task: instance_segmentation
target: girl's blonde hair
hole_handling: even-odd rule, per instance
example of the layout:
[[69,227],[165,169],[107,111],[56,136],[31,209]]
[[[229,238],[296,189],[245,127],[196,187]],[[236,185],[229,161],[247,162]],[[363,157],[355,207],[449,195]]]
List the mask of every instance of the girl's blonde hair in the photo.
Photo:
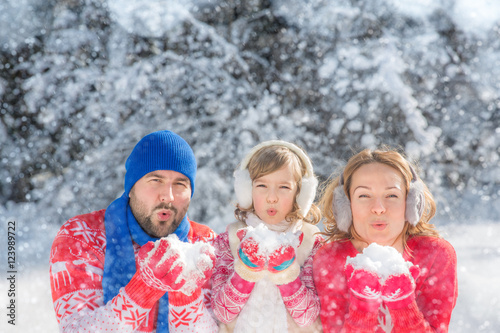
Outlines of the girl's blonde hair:
[[[317,224],[321,219],[321,213],[318,207],[313,203],[306,216],[302,216],[299,205],[297,203],[297,197],[301,189],[301,181],[306,173],[306,167],[299,157],[292,150],[285,146],[277,145],[270,145],[262,148],[255,152],[249,161],[247,167],[252,182],[257,179],[276,171],[289,164],[291,167],[294,178],[297,184],[297,191],[292,210],[285,218],[290,223],[300,220],[313,224]],[[248,213],[254,211],[253,202],[251,207],[247,209],[241,208],[239,204],[235,210],[235,217],[240,221],[245,222]]]
[[[380,163],[388,166],[398,171],[401,175],[406,188],[406,195],[408,195],[408,190],[413,179],[412,167],[406,158],[402,154],[395,150],[385,146],[376,150],[366,149],[351,157],[342,171],[332,174],[326,184],[322,186],[321,196],[318,204],[324,218],[323,222],[325,231],[326,241],[334,241],[344,239],[365,241],[356,232],[352,222],[347,232],[342,231],[338,227],[333,211],[334,190],[339,186],[341,175],[343,178],[343,188],[346,195],[349,200],[353,174],[363,165],[375,163]],[[440,237],[434,225],[429,222],[435,214],[436,210],[436,205],[434,199],[427,186],[422,182],[425,200],[423,215],[414,227],[406,221],[402,232],[403,234],[403,245],[406,249],[407,240],[412,236],[429,236]]]

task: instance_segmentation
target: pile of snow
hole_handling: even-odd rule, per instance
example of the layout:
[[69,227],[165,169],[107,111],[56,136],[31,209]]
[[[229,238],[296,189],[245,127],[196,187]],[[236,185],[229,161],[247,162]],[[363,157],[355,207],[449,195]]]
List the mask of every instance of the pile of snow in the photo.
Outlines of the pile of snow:
[[299,231],[295,232],[290,231],[278,233],[269,229],[262,223],[255,227],[250,226],[243,228],[246,232],[245,236],[241,239],[242,243],[245,239],[251,238],[255,240],[259,245],[258,249],[257,254],[262,255],[267,257],[273,252],[281,246],[284,248],[287,246],[291,246],[296,249],[300,244],[299,236],[303,233]]
[[390,275],[410,274],[409,268],[414,265],[413,264],[404,260],[403,256],[394,248],[390,246],[381,246],[376,243],[372,243],[364,249],[362,253],[360,253],[354,257],[347,257],[346,264],[347,265],[351,264],[355,269],[363,269],[370,272],[376,273],[381,279],[382,284]]
[[144,260],[147,265],[163,239],[169,240],[169,247],[157,264],[158,267],[166,261],[173,257],[178,256],[172,265],[171,270],[178,266],[182,266],[182,270],[174,283],[179,283],[183,280],[187,281],[181,289],[186,295],[192,295],[196,289],[199,282],[205,279],[204,272],[213,268],[214,263],[212,258],[215,258],[215,250],[211,244],[203,242],[190,243],[180,241],[177,235],[173,234],[156,241],[154,248]]

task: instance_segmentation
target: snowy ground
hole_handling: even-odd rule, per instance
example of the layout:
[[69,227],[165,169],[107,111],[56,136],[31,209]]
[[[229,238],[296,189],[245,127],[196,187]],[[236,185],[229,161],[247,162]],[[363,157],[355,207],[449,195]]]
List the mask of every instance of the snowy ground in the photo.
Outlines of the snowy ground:
[[[456,333],[485,332],[500,332],[500,286],[498,282],[500,275],[500,224],[486,222],[479,224],[470,225],[450,224],[438,226],[442,233],[455,247],[458,257],[459,296],[457,305],[453,314],[450,332]],[[16,290],[18,294],[16,314],[16,326],[7,324],[7,291],[8,287],[6,277],[2,277],[0,284],[0,302],[2,310],[0,325],[0,332],[57,332],[57,326],[52,305],[48,273],[48,261],[50,244],[57,230],[41,226],[38,230],[30,230],[30,242],[20,241],[18,246],[23,248],[19,258],[20,271],[17,275],[17,281]],[[5,264],[7,260],[3,251],[0,266],[2,271],[6,272]],[[6,247],[4,233],[1,238],[0,245],[2,249]]]

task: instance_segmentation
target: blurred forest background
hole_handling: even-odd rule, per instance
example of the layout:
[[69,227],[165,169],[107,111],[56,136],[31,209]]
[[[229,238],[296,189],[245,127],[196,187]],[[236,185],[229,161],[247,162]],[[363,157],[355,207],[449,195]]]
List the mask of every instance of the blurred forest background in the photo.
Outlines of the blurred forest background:
[[232,172],[245,153],[260,141],[276,138],[292,141],[308,150],[318,175],[323,181],[355,151],[384,144],[402,148],[409,158],[418,162],[420,174],[438,199],[438,222],[471,223],[478,219],[498,220],[500,215],[500,98],[500,5],[494,1],[298,0],[48,0],[4,0],[0,6],[0,213],[12,216],[30,215],[29,223],[59,225],[73,215],[104,208],[122,192],[125,159],[137,141],[147,133],[161,129],[172,129],[191,143],[199,164],[196,192],[189,213],[193,219],[207,223],[220,232],[232,219]]

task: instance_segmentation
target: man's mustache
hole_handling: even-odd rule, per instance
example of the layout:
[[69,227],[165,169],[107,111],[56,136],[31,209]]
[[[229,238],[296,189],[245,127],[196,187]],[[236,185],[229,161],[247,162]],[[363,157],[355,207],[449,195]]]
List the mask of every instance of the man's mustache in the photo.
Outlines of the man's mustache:
[[155,207],[155,210],[165,209],[173,211],[175,213],[177,213],[177,209],[171,204],[173,203],[162,203]]

